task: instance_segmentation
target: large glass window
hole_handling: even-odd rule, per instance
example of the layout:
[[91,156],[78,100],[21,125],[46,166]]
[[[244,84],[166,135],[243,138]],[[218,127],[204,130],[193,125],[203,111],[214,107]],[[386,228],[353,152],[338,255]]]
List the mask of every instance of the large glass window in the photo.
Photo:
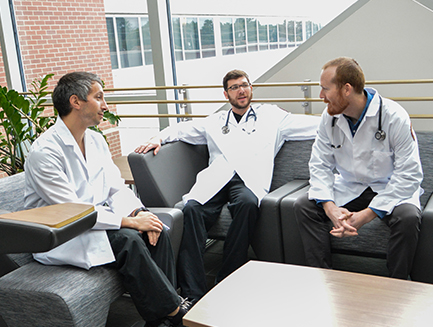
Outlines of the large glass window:
[[257,28],[257,20],[254,18],[247,18],[247,25],[248,45],[248,50],[249,52],[254,51],[258,51],[258,45]]
[[143,65],[142,58],[142,51],[140,41],[138,18],[131,17],[127,18],[117,17],[116,19],[118,42],[121,66],[123,68],[139,66]]
[[222,54],[225,55],[234,54],[233,30],[232,18],[222,18],[220,21],[221,36],[222,50]]
[[269,37],[270,49],[277,49],[278,47],[278,33],[277,24],[269,24]]
[[258,26],[259,34],[259,38],[260,50],[268,50],[268,27],[266,23],[262,22],[259,19]]
[[112,69],[116,69],[118,68],[117,47],[116,48],[115,34],[113,18],[111,17],[107,17],[106,20],[107,27],[108,39],[110,54]]
[[147,65],[152,65],[153,63],[152,53],[151,42],[150,34],[149,21],[148,17],[142,17],[141,20],[142,37],[142,41],[144,52],[144,57],[146,66]]
[[180,22],[180,18],[178,17],[173,17],[172,20],[173,37],[175,54],[176,61],[184,60],[183,55],[182,37],[181,33]]
[[201,46],[202,52],[202,56],[203,58],[216,56],[215,44],[214,31],[213,19],[211,18],[201,18],[199,19],[200,31]]
[[296,24],[296,42],[302,42],[303,40],[303,32],[302,21],[297,21]]
[[237,18],[235,21],[234,25],[235,35],[235,39],[236,53],[243,53],[247,51],[246,44],[246,32],[245,19],[243,18]]
[[288,21],[287,25],[288,35],[288,42],[290,43],[294,43],[295,41],[295,25],[294,21]]
[[312,27],[312,23],[311,21],[307,21],[305,24],[306,34],[306,39],[309,39],[313,34]]
[[287,46],[287,33],[286,24],[286,20],[284,20],[278,24],[278,34],[279,48],[286,48]]
[[198,31],[197,18],[185,18],[185,19],[182,25],[183,31],[184,48],[185,56],[185,60],[200,58],[200,53],[199,40]]

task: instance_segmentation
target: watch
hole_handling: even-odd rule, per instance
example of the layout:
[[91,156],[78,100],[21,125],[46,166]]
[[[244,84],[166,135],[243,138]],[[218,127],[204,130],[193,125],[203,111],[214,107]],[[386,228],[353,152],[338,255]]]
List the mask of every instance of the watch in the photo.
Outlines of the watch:
[[137,209],[134,210],[130,215],[131,217],[135,217],[137,216],[139,212],[143,211],[145,212],[150,210],[148,209],[147,208],[143,206],[144,207],[141,207]]

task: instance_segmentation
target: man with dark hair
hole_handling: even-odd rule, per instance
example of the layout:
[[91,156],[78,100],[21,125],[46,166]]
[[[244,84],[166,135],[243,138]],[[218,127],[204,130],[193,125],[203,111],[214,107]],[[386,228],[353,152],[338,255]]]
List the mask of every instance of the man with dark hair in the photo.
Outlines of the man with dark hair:
[[152,149],[156,155],[162,144],[179,140],[193,144],[207,144],[209,152],[209,166],[198,174],[196,182],[188,194],[184,195],[184,232],[178,262],[178,281],[182,291],[181,295],[190,299],[194,302],[201,298],[207,291],[205,272],[203,262],[207,232],[215,223],[221,212],[223,205],[227,203],[233,220],[230,227],[224,244],[223,261],[222,267],[217,276],[217,283],[248,261],[248,249],[259,214],[259,205],[262,198],[269,192],[272,176],[274,158],[285,141],[311,139],[315,136],[319,117],[296,115],[292,115],[273,105],[251,105],[252,95],[252,88],[248,75],[241,70],[234,70],[227,73],[223,80],[224,94],[231,104],[231,110],[216,113],[204,119],[181,123],[163,130],[158,136],[136,149],[136,152],[146,152]]
[[[323,112],[317,136],[313,148],[310,163],[310,188],[308,194],[296,200],[294,207],[304,247],[307,264],[317,267],[332,268],[330,236],[339,237],[348,237],[356,235],[358,230],[377,216],[389,226],[391,234],[389,239],[387,259],[389,272],[391,277],[406,279],[410,273],[417,244],[421,217],[419,197],[422,193],[420,186],[423,175],[419,157],[417,140],[407,113],[399,104],[381,97],[376,90],[364,87],[364,75],[361,68],[355,60],[344,57],[333,60],[324,65],[320,76],[321,97],[328,106]],[[333,225],[332,231],[327,225],[330,219]],[[334,175],[334,168],[339,172]]]
[[122,276],[124,286],[131,296],[140,315],[147,321],[146,325],[155,326],[166,320],[173,325],[179,325],[190,304],[179,297],[175,288],[176,280],[174,258],[168,233],[157,216],[148,211],[121,179],[119,171],[113,162],[106,142],[101,134],[87,129],[100,123],[107,108],[101,81],[96,75],[85,72],[74,72],[63,76],[59,81],[53,93],[53,102],[59,113],[56,123],[36,140],[32,146],[25,165],[26,177],[25,208],[33,208],[62,203],[72,202],[93,204],[98,213],[97,221],[93,229],[84,233],[48,252],[34,254],[34,258],[43,264],[54,265],[63,265],[68,264],[88,269],[94,266],[109,264],[116,268]]

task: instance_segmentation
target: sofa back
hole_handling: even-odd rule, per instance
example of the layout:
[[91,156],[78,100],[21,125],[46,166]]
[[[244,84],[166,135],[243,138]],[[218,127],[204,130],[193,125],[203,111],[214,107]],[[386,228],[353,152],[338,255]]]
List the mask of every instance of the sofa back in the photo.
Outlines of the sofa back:
[[[131,153],[128,158],[140,198],[144,201],[146,206],[163,207],[172,207],[181,200],[182,195],[187,193],[195,182],[196,174],[207,166],[209,157],[206,145],[197,146],[179,142],[174,142],[163,146],[156,157],[151,153],[141,154]],[[296,179],[309,180],[309,169],[308,164],[311,154],[312,140],[304,141],[286,141],[275,158],[273,176],[270,191],[275,190],[286,183]],[[433,190],[433,176],[430,172],[433,165],[433,132],[418,132],[417,134],[424,173],[424,180],[422,184],[424,192],[421,198],[421,205],[424,206]]]

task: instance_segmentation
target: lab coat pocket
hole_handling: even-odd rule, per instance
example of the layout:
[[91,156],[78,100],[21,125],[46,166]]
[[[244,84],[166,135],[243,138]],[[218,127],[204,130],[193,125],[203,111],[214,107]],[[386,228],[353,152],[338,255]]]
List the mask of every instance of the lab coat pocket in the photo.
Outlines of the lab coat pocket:
[[374,180],[378,181],[379,180],[387,180],[392,173],[394,169],[393,162],[394,164],[394,153],[387,151],[371,151],[372,159],[372,165]]

